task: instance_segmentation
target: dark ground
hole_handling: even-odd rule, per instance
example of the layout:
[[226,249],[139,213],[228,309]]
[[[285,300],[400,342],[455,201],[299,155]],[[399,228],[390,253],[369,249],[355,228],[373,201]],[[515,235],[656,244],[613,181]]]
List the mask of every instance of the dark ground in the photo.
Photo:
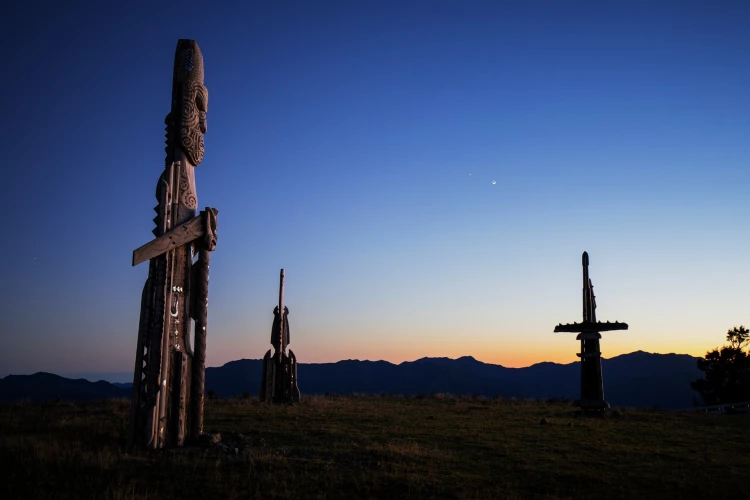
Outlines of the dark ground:
[[205,431],[222,433],[222,446],[125,453],[129,402],[0,404],[0,465],[4,479],[0,483],[0,498],[114,498],[403,498],[750,498],[750,419],[746,416],[725,416],[619,409],[606,418],[576,417],[569,402],[522,401],[434,395],[426,397],[307,397],[297,406],[266,406],[252,399],[207,401]]

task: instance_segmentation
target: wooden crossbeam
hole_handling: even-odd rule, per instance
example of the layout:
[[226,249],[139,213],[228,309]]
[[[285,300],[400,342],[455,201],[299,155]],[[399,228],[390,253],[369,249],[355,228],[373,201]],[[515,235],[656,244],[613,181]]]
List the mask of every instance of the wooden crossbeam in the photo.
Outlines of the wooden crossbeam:
[[199,215],[162,235],[154,239],[133,251],[132,267],[163,254],[170,250],[191,242],[204,235],[204,224],[203,217]]
[[581,323],[566,324],[564,325],[560,324],[555,327],[554,332],[568,332],[572,333],[593,332],[611,331],[618,330],[627,330],[628,326],[627,323],[613,322],[615,323],[605,322],[583,322]]

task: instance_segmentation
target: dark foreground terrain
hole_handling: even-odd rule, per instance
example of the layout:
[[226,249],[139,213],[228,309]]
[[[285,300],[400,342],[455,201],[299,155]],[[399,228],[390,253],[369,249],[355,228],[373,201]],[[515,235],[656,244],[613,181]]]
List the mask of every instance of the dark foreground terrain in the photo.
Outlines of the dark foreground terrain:
[[162,498],[449,498],[750,498],[750,419],[746,416],[722,416],[621,409],[606,418],[576,417],[570,403],[434,396],[424,397],[307,397],[298,406],[266,406],[252,399],[207,401],[205,429],[222,434],[222,445],[155,452],[139,451],[127,455],[124,448],[129,407],[126,401],[91,403],[6,404],[0,406],[0,498],[89,498],[93,499]]

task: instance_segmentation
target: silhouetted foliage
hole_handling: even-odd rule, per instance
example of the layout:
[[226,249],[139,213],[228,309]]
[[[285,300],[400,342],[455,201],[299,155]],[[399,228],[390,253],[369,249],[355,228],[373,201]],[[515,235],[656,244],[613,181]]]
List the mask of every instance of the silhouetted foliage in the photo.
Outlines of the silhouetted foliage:
[[750,343],[750,330],[746,329],[743,325],[739,327],[735,327],[727,332],[726,340],[729,342],[731,347],[741,350]]
[[207,398],[210,400],[216,400],[218,399],[218,395],[215,390],[211,389],[207,392]]
[[729,330],[726,337],[728,345],[708,351],[705,356],[697,361],[698,368],[705,373],[705,377],[691,382],[691,388],[700,394],[703,404],[708,405],[750,401],[750,353],[743,350],[750,342],[750,331],[743,326]]

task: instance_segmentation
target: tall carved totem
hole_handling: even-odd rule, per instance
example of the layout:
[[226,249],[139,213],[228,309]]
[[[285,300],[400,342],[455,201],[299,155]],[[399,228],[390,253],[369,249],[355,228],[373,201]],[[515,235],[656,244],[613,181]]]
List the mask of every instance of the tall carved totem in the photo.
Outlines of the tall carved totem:
[[149,260],[148,278],[143,288],[133,384],[128,445],[150,448],[180,446],[202,434],[209,268],[210,252],[216,248],[217,209],[207,208],[196,215],[198,207],[194,171],[203,159],[208,97],[204,81],[203,55],[194,40],[180,39],[177,44],[174,63],[171,110],[166,119],[166,153],[165,168],[157,182],[154,239],[133,252],[133,266]]
[[582,256],[583,276],[583,308],[583,319],[582,323],[560,324],[555,327],[554,332],[561,332],[578,333],[577,340],[581,341],[581,352],[576,355],[581,358],[580,369],[580,384],[581,392],[579,405],[582,410],[593,411],[600,411],[608,409],[610,405],[604,398],[604,392],[600,346],[601,332],[605,331],[628,330],[628,324],[615,321],[614,323],[597,321],[596,316],[596,302],[592,282],[589,276],[589,257],[587,252],[583,252]]

